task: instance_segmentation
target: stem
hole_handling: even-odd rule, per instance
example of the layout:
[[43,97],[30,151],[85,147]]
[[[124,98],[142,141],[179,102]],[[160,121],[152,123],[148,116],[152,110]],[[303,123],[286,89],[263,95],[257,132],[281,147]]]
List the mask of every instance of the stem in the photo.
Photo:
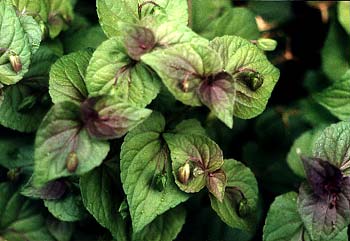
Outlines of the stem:
[[145,6],[147,4],[151,4],[155,6],[160,7],[158,4],[153,1],[146,1],[144,2],[140,4],[139,3],[138,10],[138,15],[140,20],[141,18],[141,14],[143,6]]
[[189,16],[188,25],[191,29],[193,25],[192,16],[192,0],[187,0],[188,4],[188,18]]

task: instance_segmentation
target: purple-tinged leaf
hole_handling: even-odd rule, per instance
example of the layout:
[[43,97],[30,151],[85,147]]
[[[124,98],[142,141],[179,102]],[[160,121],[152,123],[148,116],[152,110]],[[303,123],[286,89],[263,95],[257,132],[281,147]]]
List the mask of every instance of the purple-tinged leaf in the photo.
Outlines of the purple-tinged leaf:
[[123,23],[121,28],[124,28],[126,32],[124,35],[124,41],[127,52],[129,56],[133,59],[137,61],[139,61],[141,56],[146,53],[150,52],[154,47],[156,44],[155,36],[151,30],[145,27],[140,26],[136,25],[127,24]]
[[223,179],[221,174],[214,175],[215,172],[220,169],[223,164],[223,155],[221,150],[218,145],[207,137],[201,135],[163,134],[164,137],[170,149],[174,176],[176,183],[182,191],[191,193],[200,191],[206,184],[209,185],[209,181],[207,181],[207,176],[212,175],[216,177],[210,181],[211,189],[216,193],[221,192],[221,188],[219,186],[216,191],[214,185],[218,183]]
[[341,187],[343,183],[343,175],[339,169],[328,162],[318,158],[310,158],[302,157],[308,181],[313,190],[314,193],[323,199],[327,199],[329,195],[335,195],[341,191]]
[[328,162],[318,158],[302,158],[304,163],[306,173],[309,185],[305,183],[300,187],[298,201],[298,210],[301,217],[307,230],[310,235],[312,240],[330,240],[350,224],[350,177],[344,176],[338,168]]
[[92,98],[88,99],[82,103],[81,108],[82,115],[82,119],[89,134],[93,137],[101,139],[112,139],[121,137],[133,128],[143,121],[150,115],[152,111],[148,109],[134,107],[128,104],[116,99],[109,97],[103,97],[101,98]]
[[36,198],[48,200],[52,200],[61,198],[65,193],[67,189],[67,186],[63,180],[57,180],[49,182],[41,188],[37,188],[32,185],[31,178],[30,180],[23,188],[21,192],[22,195],[32,198]]
[[204,81],[202,81],[198,89],[198,94],[201,101],[204,104],[213,111],[214,114],[228,126],[232,129],[233,121],[233,112],[235,93],[232,82],[233,80],[231,75],[224,72],[211,76],[207,77]]
[[[42,186],[48,182],[62,177],[74,175],[81,175],[100,165],[107,154],[109,150],[109,143],[105,141],[97,140],[91,137],[88,133],[81,120],[79,105],[72,102],[61,102],[54,105],[44,118],[37,133],[35,142],[33,186]],[[72,153],[77,156],[74,157],[76,164],[72,163]],[[76,165],[73,169],[73,164]]]
[[207,187],[210,192],[211,193],[221,202],[222,202],[224,198],[226,185],[227,181],[226,175],[224,171],[220,169],[212,173],[209,173],[207,177]]

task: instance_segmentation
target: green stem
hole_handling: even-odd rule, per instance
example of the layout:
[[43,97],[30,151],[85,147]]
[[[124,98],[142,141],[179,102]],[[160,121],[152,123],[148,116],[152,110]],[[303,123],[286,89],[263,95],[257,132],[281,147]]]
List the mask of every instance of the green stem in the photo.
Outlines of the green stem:
[[188,18],[189,16],[188,25],[191,29],[193,24],[192,19],[192,0],[187,0],[188,4]]

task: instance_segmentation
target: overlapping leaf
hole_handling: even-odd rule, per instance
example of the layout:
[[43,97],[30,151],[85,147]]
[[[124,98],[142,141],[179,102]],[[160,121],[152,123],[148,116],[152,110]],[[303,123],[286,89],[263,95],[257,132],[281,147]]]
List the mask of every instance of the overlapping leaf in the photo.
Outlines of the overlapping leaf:
[[[159,114],[155,113],[143,123],[128,134],[122,146],[121,155],[121,178],[124,190],[127,196],[133,228],[133,232],[139,232],[148,224],[152,222],[157,216],[185,201],[189,197],[185,193],[181,192],[175,184],[172,174],[168,148],[162,139],[161,134],[164,130],[165,124],[164,118]],[[165,182],[159,184],[159,178],[163,178]]]

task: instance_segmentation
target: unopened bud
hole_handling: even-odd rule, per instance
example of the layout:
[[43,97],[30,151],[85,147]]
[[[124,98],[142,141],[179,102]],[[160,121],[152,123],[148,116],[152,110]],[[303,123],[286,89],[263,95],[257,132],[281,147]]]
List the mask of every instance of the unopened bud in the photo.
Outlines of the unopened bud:
[[154,182],[153,184],[155,188],[156,189],[161,192],[162,191],[163,191],[166,186],[167,180],[167,178],[166,174],[163,174],[159,173],[154,176]]
[[178,169],[178,179],[181,183],[186,184],[187,184],[188,181],[190,176],[190,167],[189,163],[186,163]]
[[250,210],[250,208],[247,202],[247,199],[244,198],[239,202],[238,213],[240,217],[245,217],[249,214]]
[[17,73],[22,70],[22,64],[19,56],[17,55],[10,55],[9,58],[11,65],[14,71]]
[[277,41],[272,39],[266,38],[261,38],[257,40],[256,44],[258,48],[264,51],[274,51],[276,49],[277,45]]
[[79,163],[79,160],[78,160],[76,152],[73,151],[69,153],[66,159],[66,166],[68,171],[71,172],[75,172],[75,170],[76,170]]

